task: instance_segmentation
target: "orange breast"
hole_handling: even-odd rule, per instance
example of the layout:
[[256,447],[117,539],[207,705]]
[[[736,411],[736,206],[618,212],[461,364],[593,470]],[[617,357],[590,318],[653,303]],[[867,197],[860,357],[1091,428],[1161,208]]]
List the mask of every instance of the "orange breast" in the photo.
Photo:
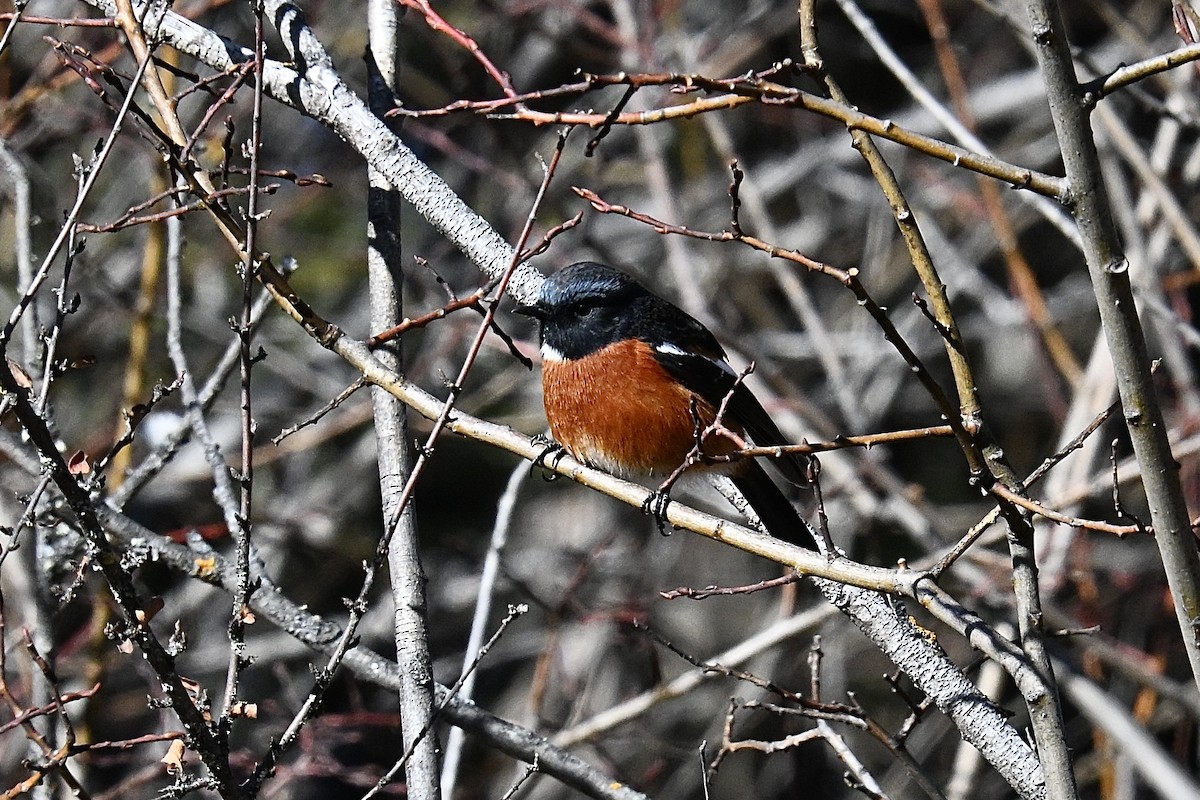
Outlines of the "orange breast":
[[[682,464],[694,445],[696,424],[691,411],[692,394],[667,374],[645,342],[620,341],[582,359],[544,362],[543,378],[544,400],[552,434],[573,456],[590,465],[619,474],[668,474]],[[726,438],[709,437],[704,446],[708,454],[727,454],[737,446]],[[710,403],[698,399],[697,409],[704,425],[710,424],[716,412]],[[726,420],[727,427],[738,429]]]

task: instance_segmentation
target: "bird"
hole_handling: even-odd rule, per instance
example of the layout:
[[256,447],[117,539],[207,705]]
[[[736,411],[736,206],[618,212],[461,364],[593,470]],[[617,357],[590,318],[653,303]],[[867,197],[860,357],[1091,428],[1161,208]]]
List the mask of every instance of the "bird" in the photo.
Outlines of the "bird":
[[[698,430],[708,429],[724,403],[721,424],[740,439],[746,435],[759,447],[787,445],[787,440],[731,365],[719,341],[700,321],[616,268],[585,260],[562,269],[544,279],[534,300],[513,309],[538,321],[543,369],[543,400],[552,438],[578,461],[625,478],[673,474],[695,449]],[[694,466],[728,476],[772,536],[809,549],[817,549],[809,529],[782,491],[756,459],[739,459]],[[801,486],[809,484],[810,457],[791,452],[770,462],[788,482]],[[705,455],[726,456],[741,448],[738,440],[714,431],[702,444]]]

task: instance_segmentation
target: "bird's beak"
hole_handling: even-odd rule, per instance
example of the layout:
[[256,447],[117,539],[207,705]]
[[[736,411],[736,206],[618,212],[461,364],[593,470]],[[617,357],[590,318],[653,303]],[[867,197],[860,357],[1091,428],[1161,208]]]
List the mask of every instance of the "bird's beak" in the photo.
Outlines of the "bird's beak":
[[532,304],[530,305],[519,305],[513,308],[513,312],[519,314],[535,318],[540,321],[546,319],[546,313],[540,305]]

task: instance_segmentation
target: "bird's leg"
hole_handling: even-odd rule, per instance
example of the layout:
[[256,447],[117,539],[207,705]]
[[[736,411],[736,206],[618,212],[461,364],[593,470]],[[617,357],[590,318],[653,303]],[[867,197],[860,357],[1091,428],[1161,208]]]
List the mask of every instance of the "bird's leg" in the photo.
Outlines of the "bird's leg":
[[557,468],[559,461],[568,454],[565,447],[548,435],[543,433],[531,437],[531,443],[536,446],[543,446],[543,450],[531,463],[530,471],[539,468],[543,469],[543,479],[549,482],[555,480],[559,477],[553,470]]
[[690,411],[693,423],[694,445],[682,462],[663,482],[658,488],[652,491],[641,506],[643,513],[654,517],[659,533],[665,536],[670,534],[666,527],[668,523],[666,514],[670,499],[670,491],[674,484],[681,478],[685,471],[694,465],[708,460],[704,450],[704,441],[709,432],[700,410],[698,397],[692,396],[690,403]]
[[667,528],[667,508],[671,500],[668,492],[659,489],[651,491],[641,506],[642,513],[653,517],[659,533],[665,537],[673,532]]
[[670,535],[671,531],[667,530],[667,508],[671,501],[670,492],[675,483],[682,477],[686,470],[698,462],[697,458],[690,454],[682,464],[675,469],[646,499],[641,506],[643,513],[654,517],[659,533],[663,535]]

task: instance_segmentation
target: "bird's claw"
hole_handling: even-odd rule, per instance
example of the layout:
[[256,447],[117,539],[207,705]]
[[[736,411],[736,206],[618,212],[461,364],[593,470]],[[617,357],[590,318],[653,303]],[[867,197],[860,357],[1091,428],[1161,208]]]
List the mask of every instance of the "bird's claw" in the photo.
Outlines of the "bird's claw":
[[643,502],[641,506],[642,513],[653,517],[659,533],[664,536],[670,535],[672,531],[667,528],[667,509],[671,500],[669,493],[661,490],[653,490]]
[[544,448],[540,454],[532,461],[530,468],[531,472],[535,469],[540,468],[544,470],[542,477],[548,482],[555,480],[559,477],[554,471],[561,459],[567,455],[565,448],[551,437],[544,434],[538,434],[531,438],[531,443]]

